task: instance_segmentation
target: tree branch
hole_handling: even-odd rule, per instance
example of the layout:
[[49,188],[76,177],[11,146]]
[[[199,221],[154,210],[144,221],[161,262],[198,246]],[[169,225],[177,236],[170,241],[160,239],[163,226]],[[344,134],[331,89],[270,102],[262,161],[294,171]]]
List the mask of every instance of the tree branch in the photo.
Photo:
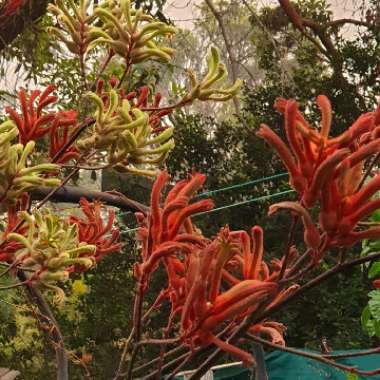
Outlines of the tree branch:
[[[231,72],[234,83],[238,78],[237,61],[233,51],[232,46],[229,40],[227,31],[224,24],[223,19],[221,15],[217,10],[212,0],[205,0],[205,1],[209,8],[211,12],[214,16],[220,28],[225,44],[229,59],[231,66]],[[240,115],[240,109],[239,102],[236,96],[233,99],[237,115]]]
[[[114,192],[105,192],[90,190],[82,187],[72,186],[62,186],[58,191],[54,193],[50,200],[58,202],[78,203],[81,197],[83,197],[91,201],[98,200],[110,206],[113,206],[125,211],[137,212],[136,211],[146,214],[148,207],[136,201],[132,200],[120,193]],[[32,191],[30,195],[33,200],[40,200],[47,196],[51,192],[51,188],[47,187],[41,187]]]
[[[57,380],[68,380],[68,361],[64,343],[64,340],[58,324],[48,304],[40,291],[32,284],[26,284],[25,287],[28,298],[33,305],[36,305],[39,311],[36,316],[41,327],[47,324],[50,338],[52,339],[56,353],[57,375]],[[20,281],[27,281],[27,277],[23,271],[18,271],[17,275]]]

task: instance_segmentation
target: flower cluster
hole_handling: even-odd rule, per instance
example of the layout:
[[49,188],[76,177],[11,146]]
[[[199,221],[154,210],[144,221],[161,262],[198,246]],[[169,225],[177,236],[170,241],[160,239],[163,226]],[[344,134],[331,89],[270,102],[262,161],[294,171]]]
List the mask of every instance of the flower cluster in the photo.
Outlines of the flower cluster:
[[35,188],[41,186],[56,186],[60,184],[59,178],[45,178],[44,175],[57,172],[59,168],[57,165],[48,163],[31,166],[28,161],[35,147],[34,141],[30,141],[25,145],[11,143],[18,135],[18,131],[13,122],[9,120],[0,125],[0,202],[2,208],[6,208],[11,205],[15,204],[17,200],[26,192],[30,191]]
[[117,1],[111,0],[107,0],[94,10],[94,14],[103,22],[102,30],[98,29],[99,37],[91,45],[105,44],[117,54],[126,60],[128,64],[135,64],[150,59],[158,59],[164,61],[169,61],[174,53],[174,50],[159,43],[163,38],[168,38],[176,32],[176,28],[159,21],[154,21],[153,17],[146,14],[140,9],[134,9],[131,5],[131,0],[125,0]]
[[84,198],[83,197],[80,201],[81,210],[85,217],[85,218],[74,216],[70,216],[70,223],[77,225],[78,231],[78,238],[80,242],[94,245],[96,248],[94,255],[95,262],[99,262],[105,255],[112,253],[119,252],[121,248],[121,244],[119,241],[119,230],[113,227],[115,217],[115,213],[112,211],[108,211],[108,219],[105,225],[102,215],[102,211],[104,210],[104,206],[98,201],[91,203]]
[[[18,113],[15,109],[9,106],[5,108],[11,120],[16,124],[19,134],[19,142],[24,145],[31,141],[37,141],[45,136],[49,136],[49,158],[52,159],[69,139],[77,127],[77,112],[73,110],[63,111],[55,111],[57,110],[46,111],[45,109],[50,106],[55,104],[58,100],[57,96],[51,95],[55,88],[53,85],[49,85],[42,93],[38,90],[33,91],[29,94],[23,89],[20,90],[18,96],[22,113]],[[70,147],[62,155],[56,163],[63,163],[73,159],[78,159],[79,155],[75,147]]]
[[59,40],[63,42],[72,53],[83,56],[100,44],[108,46],[109,50],[125,59],[128,65],[141,62],[149,59],[170,60],[174,50],[160,44],[161,39],[171,36],[177,29],[162,22],[156,21],[149,15],[144,14],[142,10],[133,8],[129,0],[114,1],[108,0],[103,1],[90,12],[90,1],[82,0],[78,6],[71,0],[67,8],[63,1],[58,0],[56,5],[49,5],[49,10],[57,16],[61,28],[52,27],[48,28]]
[[20,216],[28,228],[22,233],[18,233],[12,232],[7,235],[8,242],[15,242],[19,243],[19,248],[15,251],[13,261],[18,265],[33,270],[28,281],[41,285],[42,288],[46,288],[54,290],[57,294],[58,300],[62,300],[64,295],[62,289],[55,285],[58,282],[63,282],[67,280],[72,269],[76,266],[89,268],[93,266],[96,260],[92,259],[97,246],[84,243],[79,241],[76,225],[71,225],[64,219],[46,212],[40,212],[36,211],[31,215],[26,212],[22,212]]
[[330,102],[326,97],[321,95],[317,99],[317,103],[321,111],[322,116],[319,130],[312,127],[306,120],[298,108],[297,103],[293,100],[278,99],[275,106],[285,117],[285,128],[288,145],[283,142],[278,135],[267,126],[263,124],[257,134],[264,139],[276,151],[289,172],[291,185],[298,193],[300,197],[300,203],[289,207],[294,211],[295,209],[307,219],[306,229],[310,232],[314,241],[314,249],[318,243],[318,238],[307,210],[319,203],[319,227],[321,234],[325,237],[324,246],[337,246],[341,247],[350,246],[363,239],[380,238],[380,228],[376,227],[363,229],[358,225],[360,221],[364,220],[380,207],[380,199],[371,199],[380,189],[380,175],[378,174],[366,184],[365,182],[364,163],[380,150],[380,106],[376,111],[364,114],[357,119],[350,128],[337,137],[329,138],[332,119],[332,114]]
[[[52,214],[47,211],[40,212],[36,211],[31,214],[21,210],[26,208],[21,204],[16,207],[10,208],[8,215],[8,226],[2,237],[5,242],[2,246],[0,256],[1,260],[15,267],[22,267],[28,275],[28,282],[38,284],[41,288],[55,291],[59,302],[64,296],[63,290],[59,287],[59,283],[63,283],[68,280],[71,273],[85,271],[92,267],[107,254],[120,251],[121,245],[119,241],[119,231],[113,227],[114,219],[114,213],[109,211],[107,223],[103,221],[101,212],[104,207],[100,202],[91,203],[82,198],[79,205],[84,217],[71,216],[68,218]],[[15,233],[13,230],[16,225],[20,226]]]
[[147,175],[155,175],[157,167],[164,161],[169,151],[174,148],[173,132],[173,128],[167,128],[157,134],[155,130],[150,124],[150,119],[148,113],[140,110],[138,107],[132,107],[128,99],[122,97],[115,89],[111,89],[106,97],[100,97],[94,93],[87,94],[95,104],[97,109],[95,115],[96,121],[92,130],[88,136],[78,140],[77,146],[80,151],[86,151],[95,149],[107,151],[107,157],[108,163],[118,170],[132,172]]
[[[222,331],[227,337],[247,315],[271,306],[296,289],[296,286],[281,289],[277,284],[284,260],[272,260],[272,273],[264,260],[263,231],[258,225],[252,228],[252,238],[244,231],[231,231],[226,227],[212,240],[205,238],[193,224],[190,218],[194,214],[211,209],[213,205],[212,200],[206,199],[190,203],[191,199],[204,183],[206,177],[196,172],[187,180],[179,182],[170,190],[162,207],[159,206],[162,191],[169,178],[167,172],[161,172],[154,185],[152,191],[150,212],[148,216],[136,215],[141,226],[138,235],[141,245],[142,263],[135,265],[135,275],[143,290],[147,289],[150,276],[157,269],[159,262],[163,263],[167,273],[168,281],[167,287],[158,297],[154,305],[158,306],[165,298],[171,302],[171,313],[167,327],[168,331],[173,328],[176,318],[180,323],[180,336],[182,341],[192,347],[201,347],[212,343],[242,360],[246,364],[252,363],[253,359],[250,354],[224,341],[217,336]],[[284,330],[283,325],[265,320],[264,322],[250,326],[250,333],[270,335],[276,343],[283,343],[282,334]],[[293,249],[287,263],[293,263],[298,255]]]
[[68,8],[62,0],[56,0],[57,5],[49,4],[48,7],[49,11],[55,15],[62,28],[51,27],[47,30],[54,35],[65,44],[69,51],[80,56],[84,56],[90,49],[90,44],[98,37],[97,30],[90,26],[95,20],[94,15],[88,15],[90,1],[86,0],[81,0],[78,5],[72,0],[68,2]]

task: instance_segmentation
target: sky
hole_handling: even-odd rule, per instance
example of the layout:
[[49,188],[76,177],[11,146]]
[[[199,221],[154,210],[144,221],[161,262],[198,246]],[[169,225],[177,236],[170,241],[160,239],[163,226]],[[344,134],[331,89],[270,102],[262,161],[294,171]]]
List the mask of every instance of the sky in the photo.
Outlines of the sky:
[[[203,0],[167,0],[165,11],[164,13],[170,17],[173,21],[177,21],[180,26],[188,28],[191,28],[193,18],[197,17],[197,13],[196,8],[197,4],[201,4]],[[354,0],[328,0],[332,10],[335,18],[347,17],[351,16],[354,9]],[[277,4],[278,2],[274,0],[256,0],[259,5]],[[232,1],[240,1],[238,0],[229,0]]]

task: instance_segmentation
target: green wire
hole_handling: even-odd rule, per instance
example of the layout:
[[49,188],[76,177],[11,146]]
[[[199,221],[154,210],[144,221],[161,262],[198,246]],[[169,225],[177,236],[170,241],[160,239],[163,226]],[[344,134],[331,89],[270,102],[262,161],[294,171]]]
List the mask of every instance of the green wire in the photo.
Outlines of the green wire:
[[295,192],[295,191],[291,189],[292,190],[288,190],[276,193],[258,197],[253,198],[243,201],[227,205],[216,208],[206,211],[198,213],[193,215],[193,217],[207,214],[215,212],[234,207],[236,207],[247,204],[251,203],[258,202],[277,197]]
[[[285,172],[277,174],[271,176],[263,177],[253,180],[221,188],[209,191],[203,192],[195,196],[194,199],[203,197],[210,196],[217,193],[226,191],[234,189],[242,188],[248,186],[253,185],[272,180],[288,176],[288,172]],[[122,215],[129,213],[130,212],[121,212],[123,213],[119,213]]]
[[288,172],[283,172],[285,173],[281,173],[266,177],[264,177],[250,181],[225,187],[219,189],[203,192],[197,195],[195,198],[198,198],[212,195],[221,192],[244,187],[276,179],[288,176]]
[[[251,203],[258,202],[281,196],[287,194],[294,193],[295,191],[291,189],[289,190],[288,190],[276,193],[258,197],[253,198],[227,205],[216,208],[206,211],[198,213],[193,215],[193,217],[195,217],[212,213],[217,212],[222,210],[247,204]],[[130,233],[135,231],[139,229],[138,228],[134,228],[121,232],[124,233]]]

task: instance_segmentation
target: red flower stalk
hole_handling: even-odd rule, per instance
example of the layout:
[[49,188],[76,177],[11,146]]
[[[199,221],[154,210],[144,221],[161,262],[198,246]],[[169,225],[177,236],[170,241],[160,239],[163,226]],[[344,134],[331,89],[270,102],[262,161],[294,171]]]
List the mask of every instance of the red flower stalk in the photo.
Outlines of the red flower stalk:
[[[77,115],[75,111],[71,110],[73,111],[62,112],[57,115],[52,124],[50,130],[50,135],[49,158],[52,159],[65,145],[70,139],[73,134],[78,127],[76,123],[76,119]],[[72,145],[66,150],[56,162],[57,163],[65,163],[73,159],[77,160],[81,157],[76,147]]]
[[[253,359],[249,354],[216,338],[215,334],[224,327],[228,327],[226,333],[230,332],[248,315],[258,310],[262,302],[273,302],[280,295],[278,285],[274,282],[275,278],[265,278],[262,269],[262,230],[256,225],[253,229],[253,239],[255,247],[251,253],[249,237],[244,231],[231,232],[225,227],[214,241],[201,250],[192,253],[188,256],[185,284],[184,302],[180,311],[181,315],[181,329],[182,339],[191,346],[198,345],[203,346],[213,343],[219,347],[237,357],[246,364],[252,363]],[[245,279],[244,276],[256,276],[256,279]],[[230,282],[226,273],[230,275],[234,280]],[[244,279],[237,277],[240,271]],[[228,273],[229,266],[234,274]],[[232,285],[226,290],[226,283]],[[222,277],[225,281],[222,288]]]
[[[169,179],[167,172],[161,172],[153,186],[150,211],[146,217],[141,214],[136,214],[140,227],[138,235],[141,245],[142,263],[135,266],[135,274],[140,283],[140,288],[145,293],[150,276],[162,261],[167,272],[168,282],[167,288],[161,291],[151,309],[159,307],[164,300],[168,300],[172,306],[166,330],[168,334],[173,327],[175,320],[180,319],[180,339],[191,347],[214,344],[243,361],[247,365],[253,362],[253,357],[248,353],[218,338],[217,334],[222,330],[228,336],[245,317],[263,307],[263,301],[267,305],[274,305],[295,290],[296,286],[282,289],[276,284],[286,259],[272,260],[273,273],[264,261],[263,232],[259,226],[252,227],[251,236],[244,231],[231,232],[228,227],[223,228],[213,241],[205,239],[193,225],[190,218],[194,213],[211,208],[213,204],[209,199],[191,203],[191,199],[205,182],[205,176],[195,172],[188,180],[178,182],[169,192],[163,205],[159,204],[163,190]],[[252,327],[252,333],[270,335],[275,343],[283,342],[282,334],[284,330],[283,326],[274,322],[264,322]],[[291,265],[297,258],[297,253],[294,248],[286,261]]]
[[149,87],[146,86],[139,88],[139,95],[135,92],[131,92],[125,97],[130,100],[135,99],[133,106],[138,108],[143,109],[149,112],[149,123],[152,128],[156,128],[159,127],[159,130],[156,132],[162,131],[166,126],[160,127],[163,117],[173,112],[173,109],[169,108],[164,108],[160,110],[159,108],[162,97],[161,93],[156,93],[153,97],[153,102],[150,106],[148,103],[149,99],[150,91]]
[[372,283],[373,285],[376,289],[380,289],[380,279],[376,279],[378,280],[374,280]]
[[[320,129],[319,131],[311,127],[299,110],[296,102],[292,100],[286,100],[281,98],[276,101],[275,108],[285,115],[285,129],[289,147],[266,125],[262,125],[257,135],[265,139],[277,152],[289,172],[291,185],[301,196],[303,204],[307,207],[312,207],[321,196],[323,185],[333,176],[341,161],[355,152],[355,145],[360,136],[371,132],[375,129],[379,111],[369,113],[361,116],[346,132],[335,138],[328,138],[332,119],[330,102],[325,96],[321,95],[316,99],[322,115]],[[362,150],[362,156],[356,158],[357,163],[366,158],[370,155],[371,148],[367,147]],[[354,157],[349,157],[350,162],[355,162]]]
[[[290,208],[300,214],[303,220],[305,229],[305,241],[307,245],[315,250],[320,243],[319,232],[313,224],[304,207],[309,208],[313,206],[319,201],[320,205],[319,220],[321,229],[327,236],[327,245],[340,246],[349,246],[362,239],[369,238],[376,238],[380,236],[380,228],[372,228],[364,230],[358,228],[358,223],[380,207],[380,199],[370,200],[380,188],[380,175],[375,176],[370,182],[359,189],[359,184],[363,183],[363,166],[368,159],[380,151],[380,104],[376,111],[361,115],[347,131],[334,138],[328,138],[331,122],[331,106],[326,96],[318,96],[317,102],[322,114],[320,130],[312,129],[299,110],[297,104],[292,100],[279,99],[274,106],[285,115],[285,128],[289,147],[268,127],[263,125],[257,134],[266,140],[277,152],[290,174],[290,184],[299,194],[301,198],[300,205],[288,204],[280,207]],[[279,207],[272,206],[272,212]]]
[[[42,93],[38,90],[34,90],[28,95],[24,89],[19,90],[19,99],[21,107],[21,114],[11,107],[6,107],[6,111],[17,126],[19,133],[19,140],[23,145],[32,140],[36,140],[44,136],[49,133],[54,122],[58,122],[58,125],[66,124],[71,125],[76,125],[76,112],[72,111],[66,112],[58,112],[54,111],[50,112],[44,112],[44,109],[50,105],[56,103],[57,97],[50,94],[56,89],[53,85],[49,85]],[[37,100],[37,105],[34,104]],[[60,120],[59,123],[56,119]]]
[[79,241],[96,246],[95,257],[96,262],[100,261],[104,256],[111,253],[120,252],[121,248],[121,244],[119,241],[119,229],[113,229],[113,225],[115,217],[114,211],[108,211],[108,220],[105,225],[101,213],[104,207],[100,202],[96,201],[92,203],[88,202],[85,198],[81,198],[80,203],[81,209],[85,216],[84,218],[73,216],[70,217],[70,223],[78,225],[78,235]]
[[271,321],[267,321],[260,324],[255,325],[249,328],[248,331],[256,335],[261,334],[259,335],[264,335],[269,337],[272,343],[283,346],[285,346],[285,341],[283,337],[286,330],[286,328],[283,324],[276,322]]
[[137,215],[140,224],[139,237],[142,243],[142,255],[143,263],[135,265],[135,272],[138,279],[147,286],[146,282],[151,274],[157,267],[160,260],[163,258],[168,272],[169,282],[176,281],[176,269],[180,264],[177,259],[173,259],[173,255],[187,254],[199,246],[204,246],[206,239],[198,235],[192,225],[190,218],[195,213],[208,210],[214,206],[212,200],[203,200],[190,204],[189,203],[191,199],[203,184],[206,177],[198,173],[194,173],[189,180],[178,183],[169,193],[163,206],[160,206],[160,200],[163,189],[169,179],[167,171],[161,172],[153,186],[151,198],[151,211],[146,219],[142,218],[141,215]]
[[[0,262],[4,262],[11,263],[14,261],[14,255],[17,250],[22,246],[19,242],[15,241],[11,241],[7,240],[8,235],[13,232],[20,220],[18,216],[18,212],[26,210],[28,208],[30,200],[28,194],[24,193],[22,197],[18,199],[15,205],[8,208],[7,217],[7,226],[5,230],[1,235],[1,240],[5,242],[0,249]],[[27,229],[26,225],[18,229],[18,233],[23,234]]]
[[24,5],[25,1],[26,0],[7,0],[3,6],[1,10],[1,18],[5,18],[10,16],[19,11],[20,8]]

